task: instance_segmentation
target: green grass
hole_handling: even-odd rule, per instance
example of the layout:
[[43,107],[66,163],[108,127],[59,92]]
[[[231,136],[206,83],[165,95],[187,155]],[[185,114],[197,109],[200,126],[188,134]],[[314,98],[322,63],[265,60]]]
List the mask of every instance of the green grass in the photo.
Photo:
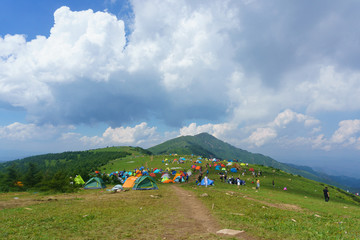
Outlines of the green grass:
[[[182,232],[181,226],[193,227],[197,224],[186,218],[188,213],[181,212],[179,199],[175,195],[170,185],[158,183],[160,189],[156,191],[129,191],[113,194],[108,191],[102,190],[81,191],[74,194],[43,195],[28,193],[14,193],[0,194],[0,204],[24,201],[24,205],[7,207],[1,210],[0,219],[1,224],[0,233],[0,239],[145,239],[178,239]],[[260,190],[255,190],[255,184],[250,183],[256,179],[249,174],[239,177],[247,182],[245,186],[236,186],[220,182],[218,172],[211,168],[209,178],[215,180],[215,185],[207,188],[195,186],[196,173],[191,177],[190,183],[179,185],[193,192],[208,208],[219,222],[222,228],[244,230],[251,236],[259,237],[267,239],[360,239],[360,207],[359,200],[339,189],[329,186],[330,194],[330,202],[324,202],[322,191],[325,185],[299,176],[295,176],[269,167],[251,165],[245,169],[252,167],[263,172]],[[102,170],[108,173],[113,171],[130,170],[144,166],[151,168],[175,168],[182,167],[185,171],[191,168],[192,162],[188,161],[184,164],[171,163],[167,165],[161,162],[166,158],[173,160],[182,156],[150,156],[135,154],[109,163]],[[223,239],[218,236],[193,233],[189,239]],[[200,197],[204,193],[208,193],[208,197]],[[238,177],[239,173],[234,173],[233,177]],[[272,186],[272,180],[275,180],[275,187]],[[183,156],[188,159],[192,156]],[[288,190],[284,191],[285,186]]]

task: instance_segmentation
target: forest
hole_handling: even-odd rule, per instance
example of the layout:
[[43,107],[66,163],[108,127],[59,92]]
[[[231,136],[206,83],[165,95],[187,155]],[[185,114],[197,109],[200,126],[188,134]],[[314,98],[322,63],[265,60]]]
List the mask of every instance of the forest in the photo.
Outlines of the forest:
[[[72,152],[54,153],[34,156],[21,159],[0,164],[0,192],[36,190],[43,191],[71,192],[76,190],[78,186],[71,184],[73,178],[77,175],[81,175],[85,182],[88,180],[96,170],[113,160],[122,158],[132,153],[125,151],[110,151],[93,151],[89,150],[87,151],[78,151]],[[104,180],[108,182],[113,180],[105,178]]]

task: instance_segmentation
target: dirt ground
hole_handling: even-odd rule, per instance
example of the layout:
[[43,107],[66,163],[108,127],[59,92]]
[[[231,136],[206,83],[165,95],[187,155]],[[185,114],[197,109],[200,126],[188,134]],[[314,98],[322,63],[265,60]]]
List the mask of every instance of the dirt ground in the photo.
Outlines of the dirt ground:
[[[181,231],[183,235],[187,235],[196,232],[206,234],[213,237],[210,239],[226,239],[230,237],[240,239],[258,239],[249,235],[245,232],[239,233],[235,235],[230,236],[222,234],[217,234],[218,231],[222,229],[220,225],[217,221],[212,215],[208,208],[206,208],[202,202],[192,193],[174,184],[172,188],[182,204],[179,206],[179,210],[183,213],[187,213],[186,215],[188,222],[192,222],[196,223],[188,226],[181,225]],[[185,230],[189,234],[184,234]]]

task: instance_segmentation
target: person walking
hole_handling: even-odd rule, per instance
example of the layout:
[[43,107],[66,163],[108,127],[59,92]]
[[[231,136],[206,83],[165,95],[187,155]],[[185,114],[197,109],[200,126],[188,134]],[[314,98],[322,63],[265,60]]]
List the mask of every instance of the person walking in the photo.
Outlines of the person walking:
[[259,189],[260,187],[260,180],[258,179],[256,179],[256,189]]
[[204,178],[205,187],[207,187],[208,183],[208,178],[206,174]]
[[326,202],[330,201],[329,200],[329,192],[327,187],[326,186],[323,190],[325,201]]

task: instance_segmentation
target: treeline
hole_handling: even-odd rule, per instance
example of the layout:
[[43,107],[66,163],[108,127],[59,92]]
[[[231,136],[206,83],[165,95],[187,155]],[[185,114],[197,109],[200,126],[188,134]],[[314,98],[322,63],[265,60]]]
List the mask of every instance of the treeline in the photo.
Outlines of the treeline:
[[55,154],[47,154],[24,158],[24,159],[7,162],[0,165],[0,192],[17,191],[23,191],[31,189],[36,189],[40,191],[45,191],[52,190],[62,192],[70,192],[76,189],[77,186],[69,183],[73,180],[69,177],[73,177],[79,174],[83,177],[84,181],[87,181],[90,177],[89,173],[93,172],[106,164],[113,159],[123,158],[131,153],[118,151],[113,152],[79,151],[77,152],[67,152]]

